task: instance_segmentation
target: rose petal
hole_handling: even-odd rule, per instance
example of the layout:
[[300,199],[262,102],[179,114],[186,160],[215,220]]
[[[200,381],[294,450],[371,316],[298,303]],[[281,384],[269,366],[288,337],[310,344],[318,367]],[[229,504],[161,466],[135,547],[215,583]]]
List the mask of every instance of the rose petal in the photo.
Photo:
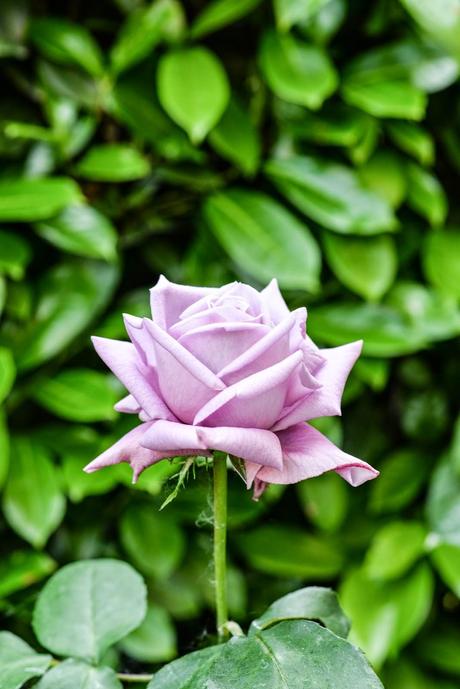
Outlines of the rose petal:
[[276,279],[272,279],[270,283],[265,288],[261,290],[260,294],[265,304],[267,310],[273,323],[276,324],[288,316],[289,310],[282,296]]
[[178,340],[182,345],[211,370],[216,373],[223,367],[237,358],[270,332],[267,326],[257,323],[216,323],[199,327],[184,334]]
[[150,291],[150,301],[153,320],[158,325],[164,329],[168,328],[178,320],[181,313],[196,301],[207,295],[212,294],[218,290],[211,288],[188,286],[180,285],[169,281],[162,274],[157,283]]
[[122,413],[139,414],[142,409],[136,399],[131,395],[127,395],[114,405],[115,410]]
[[215,427],[213,428],[187,425],[166,421],[160,421],[151,426],[142,439],[142,443],[147,447],[158,452],[173,448],[187,447],[195,449],[196,451],[217,450],[251,461],[255,461],[266,466],[281,468],[282,462],[281,447],[277,436],[269,431],[256,428]]
[[289,314],[277,325],[269,330],[267,334],[218,372],[218,376],[228,385],[233,384],[248,376],[271,366],[286,358],[293,350],[289,348],[292,340],[291,333],[293,329],[297,330],[299,320],[306,318],[306,311],[303,307]]
[[217,323],[239,322],[240,323],[258,323],[262,321],[262,316],[253,316],[231,304],[207,307],[206,309],[185,318],[181,317],[174,325],[170,327],[168,332],[178,340],[184,334],[201,326]]
[[[269,483],[290,484],[314,477],[332,470],[338,473],[353,486],[357,486],[378,476],[379,472],[368,464],[342,451],[323,435],[313,427],[302,423],[277,433],[283,451],[283,467],[281,471],[267,467],[260,468],[256,475],[258,480]],[[250,466],[250,474],[247,478],[254,478],[254,467]],[[170,423],[161,421],[156,423]]]
[[250,428],[268,428],[275,423],[284,405],[290,378],[302,364],[302,352],[295,352],[282,361],[269,368],[258,372],[232,385],[216,395],[199,410],[193,421],[196,426],[206,422],[205,426],[234,426]]
[[302,399],[284,411],[281,417],[273,427],[274,431],[282,430],[303,421],[326,416],[341,415],[341,399],[346,381],[351,370],[362,349],[362,341],[357,341],[352,343],[331,349],[321,349],[320,353],[325,361],[321,368],[315,372],[315,378],[321,387],[308,394],[306,398]]
[[155,378],[143,365],[135,348],[132,343],[98,337],[93,337],[92,342],[98,354],[101,358],[138,402],[142,409],[153,419],[168,419],[175,420],[176,418],[155,389]]
[[181,421],[188,423],[192,421],[197,411],[220,391],[224,389],[225,385],[215,374],[171,336],[150,320],[144,319],[145,326],[152,339],[154,346],[157,363],[157,371],[160,391],[166,403]]

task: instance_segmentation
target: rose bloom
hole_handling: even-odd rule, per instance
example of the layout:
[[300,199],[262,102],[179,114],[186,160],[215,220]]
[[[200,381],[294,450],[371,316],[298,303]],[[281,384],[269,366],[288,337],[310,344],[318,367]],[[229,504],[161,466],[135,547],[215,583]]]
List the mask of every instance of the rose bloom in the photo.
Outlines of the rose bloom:
[[138,415],[141,423],[84,468],[88,473],[121,462],[130,462],[135,480],[143,470],[162,459],[180,456],[206,455],[214,449],[244,460],[247,488],[253,486],[257,498],[269,483],[288,484],[317,476],[327,471],[335,471],[354,487],[377,476],[378,472],[365,462],[342,451],[306,421],[326,416],[339,415],[342,392],[349,373],[361,351],[362,341],[320,350],[306,334],[306,308],[290,312],[274,280],[260,292],[245,284],[234,282],[217,289],[177,285],[161,277],[151,292],[152,319],[124,316],[129,342],[92,337],[96,351],[130,393],[115,406],[118,411]]

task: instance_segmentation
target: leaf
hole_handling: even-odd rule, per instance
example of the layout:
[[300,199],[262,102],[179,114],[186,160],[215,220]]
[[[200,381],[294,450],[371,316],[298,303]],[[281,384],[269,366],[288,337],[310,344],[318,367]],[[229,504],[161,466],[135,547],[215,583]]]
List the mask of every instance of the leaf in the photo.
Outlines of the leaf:
[[183,32],[185,21],[182,8],[177,0],[157,0],[144,7],[140,7],[129,15],[122,27],[111,50],[110,55],[113,71],[118,74],[143,59],[164,39],[178,37]]
[[341,586],[339,598],[344,611],[353,621],[350,640],[362,648],[374,666],[379,667],[387,657],[397,654],[417,633],[429,614],[432,602],[434,582],[431,570],[425,563],[421,564],[402,580],[391,582],[374,581],[366,577],[363,571],[355,570],[346,577]]
[[185,541],[183,533],[177,524],[164,513],[160,514],[147,504],[137,504],[130,507],[123,515],[120,526],[120,535],[123,546],[135,565],[145,574],[160,579],[168,577],[176,569],[183,557],[185,548]]
[[330,589],[321,587],[307,587],[286,595],[271,604],[267,610],[258,618],[251,623],[249,635],[254,634],[258,631],[266,629],[282,621],[289,619],[306,619],[320,622],[328,629],[338,636],[346,638],[349,632],[350,624],[340,608],[336,593]]
[[31,647],[22,640],[10,632],[2,631],[0,634],[0,666],[2,671],[0,678],[0,689],[20,689],[26,681],[34,677],[41,676],[47,669],[51,661],[51,656],[36,653]]
[[439,226],[445,221],[448,210],[447,199],[444,190],[436,177],[414,163],[408,163],[407,167],[408,179],[408,194],[407,201],[413,210],[425,217],[433,227]]
[[51,574],[56,567],[56,563],[47,554],[40,552],[19,550],[13,552],[0,563],[0,600],[35,584]]
[[223,116],[217,125],[211,132],[209,136],[209,141],[212,147],[224,158],[235,164],[245,175],[254,175],[259,165],[261,150],[261,144],[258,132],[251,120],[247,112],[236,99],[232,98]]
[[431,559],[434,566],[444,583],[454,592],[457,597],[460,595],[460,546],[444,544],[436,546],[431,554]]
[[117,231],[109,219],[93,207],[82,204],[68,206],[58,215],[37,225],[36,230],[41,237],[60,249],[76,255],[113,261],[117,258]]
[[0,407],[0,489],[3,487],[8,473],[10,457],[9,454],[9,437],[5,413],[2,407]]
[[448,457],[439,464],[432,476],[426,506],[426,512],[429,525],[432,530],[438,537],[438,543],[460,546],[460,477],[453,467]]
[[210,196],[204,204],[203,213],[205,220],[218,240],[236,264],[260,281],[265,282],[276,276],[281,286],[288,289],[302,289],[313,292],[318,290],[321,259],[319,247],[307,227],[282,206],[264,194],[244,189],[232,189]]
[[116,674],[110,667],[93,667],[77,660],[68,659],[46,673],[38,683],[35,689],[122,689],[122,684],[117,678]]
[[284,32],[289,31],[291,27],[297,24],[302,24],[327,4],[328,0],[274,0],[274,8],[277,27],[279,30]]
[[8,395],[14,382],[16,374],[16,369],[12,353],[8,348],[0,346],[0,404],[4,401]]
[[458,57],[460,56],[459,46],[460,32],[460,4],[459,0],[441,0],[441,2],[433,3],[428,0],[401,0],[401,3],[425,32],[436,40],[447,50],[451,52]]
[[397,121],[387,124],[387,130],[391,138],[398,147],[402,150],[415,158],[421,165],[429,165],[433,164],[435,157],[434,141],[430,133],[417,124],[411,122]]
[[172,120],[185,130],[194,144],[200,144],[208,133],[218,122],[226,109],[230,95],[230,89],[226,73],[220,61],[210,50],[201,46],[195,46],[166,53],[160,58],[157,74],[157,87],[160,103]]
[[78,186],[72,179],[55,177],[57,178],[44,178],[5,180],[0,180],[0,221],[26,222],[43,220],[54,215],[67,205],[81,200],[81,193]]
[[12,529],[28,542],[37,548],[42,548],[50,536],[62,521],[65,511],[65,500],[61,490],[57,470],[44,447],[39,444],[29,437],[21,436],[12,439],[10,469],[3,497],[3,509],[5,517]]
[[359,168],[358,175],[365,186],[387,201],[390,206],[394,209],[398,208],[406,197],[407,188],[406,172],[403,159],[391,150],[379,150]]
[[415,521],[395,521],[387,524],[377,531],[366,554],[364,565],[365,574],[371,579],[388,580],[396,579],[404,575],[425,552],[426,529],[423,524]]
[[460,283],[459,279],[460,271],[460,231],[455,228],[445,230],[439,229],[430,232],[427,236],[423,247],[422,258],[424,274],[431,284],[441,291],[451,295],[457,299],[460,299]]
[[429,464],[425,455],[420,455],[420,451],[409,448],[401,448],[388,456],[380,467],[380,473],[379,480],[373,483],[371,487],[370,506],[371,511],[376,514],[397,513],[413,501],[420,491],[427,478],[429,470]]
[[349,501],[349,493],[345,483],[333,472],[327,472],[320,476],[298,483],[296,487],[300,502],[305,515],[319,528],[326,532],[337,532],[346,517]]
[[52,576],[39,595],[34,611],[33,620],[33,627],[39,641],[46,648],[57,655],[74,657],[97,663],[110,646],[116,643],[140,625],[146,614],[146,587],[140,575],[124,562],[112,559],[79,561],[65,566]]
[[326,232],[323,238],[327,261],[337,278],[352,291],[370,301],[379,300],[388,290],[394,281],[397,269],[397,253],[392,237],[384,235],[363,238],[359,237],[345,237]]
[[23,237],[16,233],[0,230],[0,275],[4,274],[14,280],[21,280],[24,276],[25,269],[31,258],[31,250],[29,244]]
[[87,326],[104,307],[113,293],[118,276],[118,270],[115,266],[89,261],[77,261],[60,264],[44,275],[40,282],[37,304],[33,318],[26,327],[22,329],[15,345],[16,362],[20,370],[28,370],[50,359],[63,349]]
[[142,178],[148,175],[150,171],[150,165],[147,159],[135,148],[131,144],[117,143],[93,145],[76,166],[76,173],[80,176],[94,181],[107,182],[126,182]]
[[268,177],[288,200],[303,213],[328,229],[345,234],[371,235],[396,229],[397,222],[388,203],[371,191],[365,188],[354,171],[346,166],[311,156],[292,156],[288,159],[282,160],[271,159],[265,164],[265,171]]
[[33,398],[46,409],[57,416],[71,421],[84,422],[91,422],[107,420],[113,420],[117,415],[113,408],[119,397],[118,391],[111,376],[88,369],[75,369],[65,369],[53,377],[43,381],[32,393]]
[[65,65],[78,65],[84,69],[93,76],[101,76],[104,70],[102,54],[98,45],[86,28],[78,24],[57,17],[42,17],[33,19],[30,30],[30,38],[39,51],[49,58]]
[[260,4],[261,0],[214,0],[206,6],[196,18],[190,30],[190,35],[192,39],[197,39],[216,31],[227,25],[235,22],[250,12]]
[[277,96],[288,102],[304,106],[314,110],[318,109],[322,104],[337,88],[338,80],[337,74],[333,65],[324,51],[318,47],[299,40],[290,34],[282,35],[278,34],[274,31],[269,31],[263,35],[259,56],[259,61],[263,75],[268,85]]
[[284,526],[271,526],[267,525],[250,532],[238,534],[236,541],[238,547],[252,568],[267,574],[283,577],[294,577],[321,580],[333,578],[340,570],[343,563],[342,553],[338,546],[325,538],[311,535],[300,529]]
[[177,655],[177,650],[176,631],[169,615],[165,609],[157,605],[150,605],[148,609],[146,617],[140,627],[134,631],[121,642],[121,647],[124,653],[138,661],[152,663],[164,662],[169,661]]
[[249,637],[237,637],[225,644],[188,655],[162,668],[148,685],[148,689],[185,689],[189,687],[200,689],[211,686],[215,689],[272,689],[302,689],[309,686],[325,689],[336,687],[343,689],[383,689],[380,681],[372,671],[362,653],[343,639],[317,624],[306,620],[290,620],[256,633]]

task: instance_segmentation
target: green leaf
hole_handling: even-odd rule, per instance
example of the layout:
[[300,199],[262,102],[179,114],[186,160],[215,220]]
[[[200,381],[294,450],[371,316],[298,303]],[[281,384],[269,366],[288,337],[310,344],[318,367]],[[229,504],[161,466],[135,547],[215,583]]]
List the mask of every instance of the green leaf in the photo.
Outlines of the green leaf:
[[13,552],[0,563],[0,600],[35,584],[51,574],[56,567],[56,563],[46,553],[31,551],[21,551]]
[[263,36],[259,57],[260,64],[265,80],[273,92],[280,98],[290,103],[302,105],[314,110],[319,108],[322,104],[337,88],[338,78],[334,67],[326,53],[321,48],[297,39],[290,34],[280,35],[273,31],[269,31]]
[[423,660],[424,664],[454,675],[460,676],[460,660],[458,652],[460,641],[460,633],[457,626],[451,622],[441,622],[436,625],[426,634],[422,636],[417,645],[417,652]]
[[38,683],[35,689],[123,689],[121,683],[117,678],[116,674],[110,667],[93,667],[83,662],[76,660],[68,659],[46,673]]
[[372,512],[378,514],[398,512],[411,503],[418,494],[426,480],[429,470],[429,463],[426,456],[420,455],[419,451],[408,448],[401,448],[388,456],[380,467],[380,473],[379,480],[372,483],[370,501],[370,508]]
[[164,513],[159,513],[147,504],[132,505],[123,515],[120,526],[120,535],[123,546],[135,565],[145,574],[160,579],[167,578],[176,569],[183,557],[185,549],[185,540],[183,532],[175,522]]
[[4,401],[8,395],[14,382],[16,374],[16,369],[12,352],[5,347],[0,347],[0,404]]
[[424,31],[446,49],[458,57],[460,57],[459,41],[460,41],[460,4],[459,0],[441,0],[440,2],[434,3],[429,0],[401,0],[402,4]]
[[457,299],[460,299],[460,230],[452,228],[447,230],[441,229],[432,231],[428,234],[423,247],[422,257],[424,273],[426,277],[432,285],[441,291],[451,295]]
[[91,422],[107,420],[113,420],[117,415],[113,408],[119,397],[117,389],[111,376],[88,369],[67,369],[60,372],[55,376],[44,381],[32,392],[32,396],[37,402],[56,416],[73,421],[82,422]]
[[113,71],[117,74],[125,70],[146,57],[155,47],[159,43],[165,39],[178,37],[183,32],[185,21],[180,3],[175,0],[156,0],[145,7],[141,7],[131,13],[122,27],[111,50],[110,55]]
[[400,149],[412,156],[422,165],[430,165],[434,162],[435,154],[434,141],[430,133],[417,124],[410,122],[399,121],[387,124],[387,130],[391,138]]
[[314,292],[318,290],[321,265],[320,250],[314,238],[306,226],[282,206],[264,194],[244,189],[232,189],[213,195],[206,200],[203,210],[205,220],[218,240],[236,264],[243,270],[263,283],[276,276],[281,286],[290,289],[302,289]]
[[76,255],[113,261],[117,258],[117,231],[109,219],[93,207],[82,204],[68,206],[58,215],[37,225],[36,230],[41,237],[60,249]]
[[438,466],[431,479],[426,508],[428,521],[432,530],[438,537],[438,542],[460,546],[460,477],[447,457]]
[[265,166],[265,171],[269,178],[286,198],[303,213],[325,227],[336,232],[346,234],[371,235],[396,229],[397,222],[389,205],[375,193],[365,188],[354,171],[346,166],[311,156],[292,156],[288,159],[281,160],[271,159]]
[[81,193],[77,184],[72,179],[55,177],[57,178],[45,178],[4,180],[0,181],[0,221],[26,222],[43,220],[53,216],[70,203],[80,202],[81,198]]
[[347,638],[350,628],[350,623],[343,613],[339,605],[336,593],[330,589],[321,587],[307,587],[286,595],[274,602],[269,607],[260,617],[253,621],[249,631],[249,635],[254,634],[258,631],[266,629],[282,621],[289,619],[306,619],[320,622],[337,636]]
[[225,644],[188,655],[166,666],[155,675],[147,689],[179,689],[212,687],[216,689],[298,689],[309,686],[325,689],[336,687],[343,689],[383,689],[380,681],[372,671],[362,653],[343,639],[317,624],[306,620],[289,620],[247,637],[237,637]]
[[285,113],[281,101],[277,106],[283,125],[298,141],[312,141],[321,145],[339,146],[348,148],[355,146],[361,141],[373,119],[364,113],[339,103],[334,103],[333,107],[326,107],[322,109],[320,114],[308,112],[303,108],[293,111],[291,106],[286,106],[290,109]]
[[333,578],[341,569],[343,562],[342,552],[335,544],[324,537],[313,536],[300,529],[284,526],[268,526],[261,526],[256,530],[238,535],[236,542],[238,547],[246,559],[253,568],[264,573],[282,577],[296,577],[304,579],[322,580]]
[[150,605],[145,618],[140,627],[134,631],[121,642],[121,647],[124,653],[138,661],[152,663],[167,662],[174,658],[177,654],[177,647],[176,634],[174,626],[169,615],[165,609],[157,605]]
[[280,31],[289,31],[292,26],[308,21],[308,19],[326,5],[329,0],[274,0],[274,9],[277,26]]
[[209,141],[213,148],[224,158],[235,164],[245,175],[253,175],[258,168],[261,152],[261,144],[258,131],[253,124],[247,112],[236,99],[232,98],[223,116],[217,125],[211,132],[209,136]]
[[323,238],[327,261],[337,278],[352,291],[370,301],[379,300],[391,286],[395,278],[397,267],[397,253],[393,239],[385,235],[364,238],[356,237],[346,237],[329,233],[325,233]]
[[0,230],[0,274],[4,274],[15,280],[21,280],[24,276],[25,269],[31,257],[31,250],[29,244],[23,237],[16,233]]
[[454,592],[457,597],[460,596],[460,547],[453,545],[439,545],[431,552],[431,559],[435,568],[447,586]]
[[87,261],[75,261],[61,264],[44,274],[39,285],[38,301],[33,318],[27,326],[22,329],[14,346],[17,364],[20,370],[30,369],[52,358],[71,342],[95,317],[105,306],[112,294],[118,277],[118,270],[115,266]]
[[157,86],[160,103],[171,118],[185,130],[194,144],[200,144],[212,128],[218,123],[228,104],[230,95],[230,89],[226,73],[220,61],[210,50],[200,45],[167,53],[159,61],[157,76]]
[[447,199],[444,190],[436,177],[414,163],[407,164],[408,184],[408,195],[407,200],[412,209],[427,219],[433,228],[442,224],[446,218],[448,210]]
[[5,413],[2,407],[0,407],[0,489],[3,487],[8,473],[10,459],[9,448],[9,437]]
[[124,143],[96,144],[86,153],[76,166],[76,173],[81,177],[95,181],[108,182],[126,182],[142,178],[148,175],[150,171],[150,163],[133,145]]
[[359,177],[366,187],[370,189],[387,201],[390,206],[394,209],[398,208],[406,197],[407,189],[406,170],[403,162],[400,156],[389,150],[379,150],[367,161],[359,168],[358,173]]
[[216,31],[227,25],[235,22],[250,12],[260,4],[261,0],[214,0],[202,9],[202,11],[195,20],[191,28],[190,33],[191,38],[197,39]]
[[41,676],[47,669],[51,661],[51,656],[36,653],[31,647],[18,637],[7,631],[2,631],[0,634],[0,665],[1,669],[0,684],[0,689],[20,689],[26,681],[32,678]]
[[349,493],[345,483],[335,472],[327,472],[320,476],[298,483],[296,487],[303,510],[307,517],[318,527],[326,532],[333,532],[338,531],[346,516],[349,502]]
[[423,524],[415,521],[395,521],[387,524],[377,531],[367,552],[364,564],[365,574],[371,579],[389,580],[396,579],[404,575],[425,552],[426,529]]
[[30,37],[35,46],[47,57],[65,65],[78,65],[94,76],[100,76],[104,71],[102,54],[98,45],[86,28],[78,24],[63,19],[52,17],[35,18],[30,29]]
[[394,582],[382,582],[370,579],[360,570],[353,571],[345,579],[341,586],[339,598],[345,612],[353,621],[350,637],[351,641],[359,645],[364,651],[373,665],[379,667],[386,658],[396,654],[415,636],[426,619],[431,609],[434,581],[431,569],[424,563],[422,563],[405,578]]
[[21,436],[12,439],[10,469],[3,497],[3,509],[5,517],[13,530],[36,548],[43,548],[50,535],[54,532],[61,522],[65,512],[65,499],[61,491],[58,473],[45,448],[29,437]]
[[74,657],[97,663],[110,646],[116,643],[140,625],[146,614],[146,587],[140,575],[124,562],[112,559],[100,559],[72,563],[61,568],[47,583],[38,597],[33,616],[33,627],[39,641],[46,648],[57,655]]

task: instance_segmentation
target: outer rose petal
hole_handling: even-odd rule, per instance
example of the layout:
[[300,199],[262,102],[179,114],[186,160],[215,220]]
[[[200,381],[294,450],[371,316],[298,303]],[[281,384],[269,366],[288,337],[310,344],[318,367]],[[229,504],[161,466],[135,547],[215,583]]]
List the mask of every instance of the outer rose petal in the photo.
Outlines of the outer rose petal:
[[132,343],[97,337],[93,337],[92,342],[98,354],[101,358],[123,384],[151,419],[171,419],[175,421],[175,417],[155,390],[155,378],[148,370],[142,367],[142,363]]
[[[368,464],[342,451],[323,435],[313,427],[303,423],[296,425],[277,434],[280,441],[283,453],[283,467],[280,471],[267,467],[262,467],[256,473],[257,480],[269,483],[290,484],[314,477],[331,470],[335,471],[353,486],[357,486],[378,476],[379,472]],[[247,477],[249,486],[254,476],[255,466],[249,465]]]
[[224,383],[209,369],[170,335],[148,319],[144,319],[145,326],[151,337],[154,344],[160,392],[166,403],[183,422],[190,423],[198,410],[219,392],[225,388]]
[[211,288],[188,286],[181,285],[168,281],[162,274],[157,283],[150,291],[150,301],[153,321],[165,330],[176,322],[183,311],[196,301],[207,295],[215,293],[217,289]]
[[114,409],[119,412],[126,413],[135,414],[139,414],[142,409],[135,398],[131,395],[127,395],[114,405]]
[[201,452],[205,450],[217,450],[238,456],[251,462],[256,461],[260,464],[281,469],[282,465],[281,445],[277,436],[269,431],[256,428],[215,427],[194,426],[165,421],[158,421],[150,426],[142,439],[142,443],[147,447],[159,453],[176,448],[175,454],[183,454],[180,448],[185,447],[194,449]]
[[270,283],[260,292],[262,298],[270,315],[272,322],[276,324],[290,314],[289,309],[284,300],[279,289],[278,283],[276,279],[272,279]]
[[341,415],[341,399],[344,387],[349,374],[362,349],[362,340],[338,347],[329,349],[321,349],[320,354],[326,361],[319,370],[315,372],[315,378],[321,387],[313,391],[305,398],[297,402],[285,411],[283,415],[271,429],[275,431],[283,430],[300,422],[325,416]]
[[266,429],[271,427],[279,416],[284,404],[291,376],[296,374],[302,362],[302,352],[295,352],[285,359],[271,367],[250,376],[225,389],[214,397],[201,408],[194,418],[193,423],[199,425],[205,422],[205,426],[233,426],[243,428],[257,428]]

